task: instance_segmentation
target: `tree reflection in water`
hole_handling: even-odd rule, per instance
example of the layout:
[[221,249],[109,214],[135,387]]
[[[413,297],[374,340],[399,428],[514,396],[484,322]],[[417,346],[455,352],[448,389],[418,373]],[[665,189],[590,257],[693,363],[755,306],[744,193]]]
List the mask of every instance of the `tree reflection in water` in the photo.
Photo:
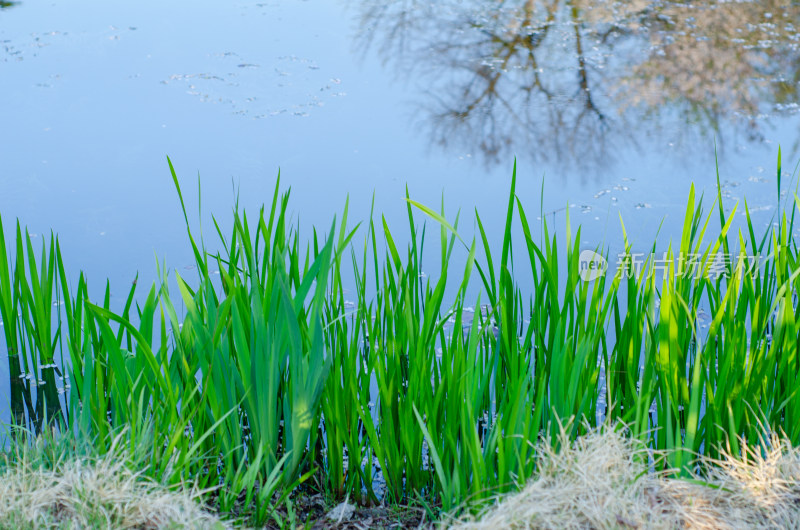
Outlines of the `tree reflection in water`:
[[701,2],[685,3],[642,1],[554,0],[496,1],[444,0],[433,3],[415,0],[363,0],[359,7],[360,23],[358,43],[364,50],[375,48],[382,59],[398,68],[401,75],[419,74],[418,80],[426,85],[420,105],[424,125],[436,143],[482,154],[488,165],[516,153],[529,153],[536,160],[594,165],[610,161],[612,153],[638,145],[636,140],[660,131],[679,131],[685,141],[698,134],[714,134],[720,139],[743,136],[750,141],[763,141],[763,130],[771,117],[797,112],[800,77],[800,6],[797,2],[770,0],[763,2]]

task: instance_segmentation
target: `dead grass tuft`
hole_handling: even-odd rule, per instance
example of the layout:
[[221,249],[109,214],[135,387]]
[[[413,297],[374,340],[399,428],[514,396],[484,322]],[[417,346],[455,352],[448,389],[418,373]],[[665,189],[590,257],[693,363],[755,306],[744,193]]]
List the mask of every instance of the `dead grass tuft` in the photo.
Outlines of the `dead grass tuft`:
[[476,517],[451,522],[450,527],[462,529],[537,528],[567,529],[572,528],[731,528],[800,528],[800,451],[776,436],[769,438],[762,453],[751,450],[738,459],[728,455],[718,461],[708,462],[710,471],[703,477],[696,476],[691,480],[669,478],[664,474],[652,472],[653,462],[661,457],[625,435],[623,429],[606,427],[591,432],[571,444],[562,434],[559,441],[561,449],[556,452],[548,441],[540,444],[537,477],[518,493],[508,496]]
[[195,500],[200,492],[185,490],[171,490],[130,470],[126,455],[118,450],[113,450],[102,458],[73,457],[42,466],[32,451],[17,452],[13,461],[0,474],[0,528],[131,528],[144,529],[189,527],[194,528],[225,528],[219,519],[203,509]]

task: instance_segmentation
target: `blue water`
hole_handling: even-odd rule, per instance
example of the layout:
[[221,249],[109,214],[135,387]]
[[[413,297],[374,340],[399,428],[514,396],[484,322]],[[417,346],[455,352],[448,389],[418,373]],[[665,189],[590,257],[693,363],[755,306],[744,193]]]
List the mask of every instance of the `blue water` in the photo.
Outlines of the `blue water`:
[[[270,199],[279,169],[283,186],[292,188],[292,211],[306,226],[327,226],[349,195],[352,219],[365,220],[375,193],[375,206],[401,234],[405,223],[405,185],[417,201],[438,206],[442,195],[452,216],[460,207],[465,236],[473,233],[472,210],[478,207],[490,233],[501,233],[514,157],[518,160],[517,193],[535,217],[544,183],[544,210],[561,230],[567,208],[573,224],[583,224],[582,243],[589,249],[604,241],[620,245],[620,214],[633,241],[647,250],[660,225],[663,240],[678,236],[690,184],[714,195],[716,142],[727,209],[745,195],[759,225],[768,223],[776,203],[775,160],[781,144],[785,169],[795,168],[800,140],[797,111],[800,8],[772,2],[674,6],[666,2],[643,2],[639,12],[611,2],[583,2],[576,20],[567,5],[558,2],[550,13],[541,2],[411,1],[265,1],[81,2],[23,0],[0,8],[0,212],[8,236],[16,217],[39,237],[56,230],[73,277],[83,269],[96,295],[109,277],[116,298],[123,297],[136,273],[144,285],[156,280],[156,257],[180,272],[193,262],[166,160],[169,154],[183,182],[191,214],[197,211],[197,175],[202,183],[202,216],[206,233],[212,233],[210,212],[225,220],[238,193],[240,205],[252,211]],[[7,367],[0,361],[0,421],[6,420]]]

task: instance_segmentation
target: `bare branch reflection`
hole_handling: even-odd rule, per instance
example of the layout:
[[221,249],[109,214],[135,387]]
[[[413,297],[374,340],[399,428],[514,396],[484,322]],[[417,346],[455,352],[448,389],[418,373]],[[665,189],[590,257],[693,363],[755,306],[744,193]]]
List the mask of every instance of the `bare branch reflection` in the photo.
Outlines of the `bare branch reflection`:
[[664,4],[648,19],[650,54],[621,79],[623,108],[634,107],[645,110],[670,108],[677,112],[685,122],[699,124],[710,130],[719,131],[725,121],[731,122],[752,141],[764,140],[759,118],[765,115],[790,113],[797,110],[800,69],[800,34],[795,26],[799,20],[800,4],[784,0],[767,0],[758,2],[701,2],[697,4]]
[[699,124],[702,131],[719,133],[725,122],[754,142],[761,140],[765,116],[797,111],[800,64],[797,3],[784,0],[744,3],[695,2],[690,5],[640,0],[621,2],[589,0],[459,1],[363,0],[360,5],[359,46],[375,50],[404,77],[414,76],[424,84],[425,99],[419,102],[423,123],[433,143],[482,155],[488,165],[514,154],[528,154],[538,160],[594,166],[609,162],[611,154],[621,147],[636,146],[636,139],[686,123]]

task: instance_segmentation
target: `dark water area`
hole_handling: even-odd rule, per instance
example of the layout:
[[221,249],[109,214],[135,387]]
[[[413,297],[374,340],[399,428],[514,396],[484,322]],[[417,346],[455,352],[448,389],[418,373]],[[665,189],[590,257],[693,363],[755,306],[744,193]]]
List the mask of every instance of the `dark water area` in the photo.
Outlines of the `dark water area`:
[[[691,183],[707,196],[716,194],[715,145],[726,209],[745,197],[757,227],[769,223],[776,206],[775,160],[780,143],[786,172],[795,168],[800,147],[800,6],[797,2],[541,1],[384,1],[139,2],[130,4],[25,0],[0,3],[0,210],[8,237],[16,217],[38,238],[57,231],[70,272],[85,271],[96,297],[110,278],[114,298],[123,299],[136,272],[144,286],[156,280],[156,258],[185,275],[194,263],[165,157],[169,154],[183,182],[191,213],[198,210],[195,185],[200,175],[204,227],[211,233],[211,211],[224,223],[235,201],[252,212],[270,199],[279,169],[283,186],[292,188],[292,213],[304,226],[328,226],[349,195],[352,220],[367,219],[372,201],[396,232],[405,228],[405,186],[416,201],[437,206],[443,198],[449,216],[461,209],[464,235],[472,237],[472,209],[478,208],[490,234],[501,236],[513,163],[517,159],[517,193],[530,212],[545,211],[560,231],[568,209],[573,226],[581,224],[584,247],[620,244],[620,215],[633,242],[648,250],[655,236],[677,239]],[[0,421],[7,421],[8,363],[0,361]]]

